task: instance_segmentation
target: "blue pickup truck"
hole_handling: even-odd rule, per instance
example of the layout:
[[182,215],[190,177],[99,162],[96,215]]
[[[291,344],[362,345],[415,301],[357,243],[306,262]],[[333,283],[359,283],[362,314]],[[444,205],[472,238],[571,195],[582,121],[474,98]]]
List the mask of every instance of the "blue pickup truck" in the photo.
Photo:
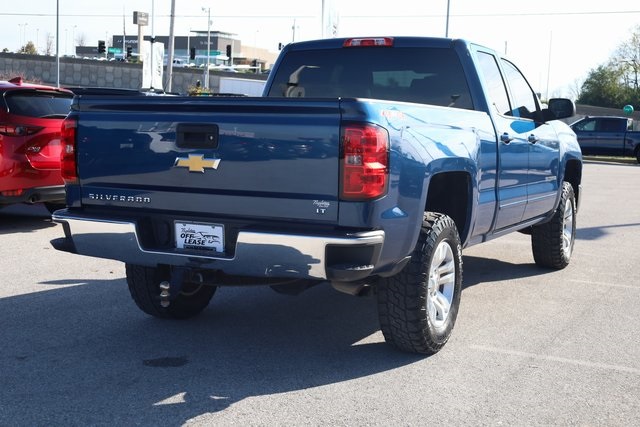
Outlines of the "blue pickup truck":
[[533,260],[542,267],[557,269],[567,267],[573,250],[583,162],[574,132],[561,119],[575,114],[575,105],[568,99],[552,99],[545,108],[516,66],[492,50],[463,40],[403,37],[331,39],[290,44],[281,53],[267,81],[263,97],[247,98],[77,96],[63,127],[63,175],[66,181],[67,208],[55,212],[52,219],[61,224],[65,236],[51,241],[56,250],[123,261],[131,297],[142,311],[158,318],[188,318],[203,311],[219,286],[266,285],[277,291],[295,294],[313,285],[328,283],[344,293],[375,296],[384,340],[404,351],[433,354],[447,342],[455,323],[462,290],[463,248],[516,231],[531,234]]
[[627,117],[605,116],[586,116],[569,125],[576,134],[582,152],[586,155],[598,155],[620,157],[635,157],[638,163],[640,163],[640,131],[634,130],[633,119]]

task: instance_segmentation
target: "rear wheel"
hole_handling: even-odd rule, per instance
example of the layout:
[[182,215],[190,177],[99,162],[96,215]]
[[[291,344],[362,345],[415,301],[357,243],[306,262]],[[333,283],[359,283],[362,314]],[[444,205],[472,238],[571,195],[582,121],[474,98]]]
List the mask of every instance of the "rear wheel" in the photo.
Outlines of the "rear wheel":
[[576,205],[574,193],[572,185],[564,181],[560,202],[551,220],[543,224],[532,227],[531,232],[532,249],[535,263],[540,266],[558,269],[566,267],[569,263],[574,246],[576,226]]
[[380,280],[377,290],[378,308],[381,329],[387,342],[404,351],[426,354],[433,354],[440,350],[449,339],[455,323],[459,307],[462,281],[462,255],[460,239],[454,221],[446,215],[428,212],[424,214],[423,223],[416,246],[406,267],[399,273],[391,277]]
[[126,264],[126,275],[128,287],[133,300],[142,311],[148,314],[159,318],[184,319],[195,316],[205,309],[216,291],[217,287],[205,284],[185,281],[182,285],[179,293],[172,299],[167,307],[162,307],[160,296],[160,283],[169,277],[168,268],[150,267],[130,264]]

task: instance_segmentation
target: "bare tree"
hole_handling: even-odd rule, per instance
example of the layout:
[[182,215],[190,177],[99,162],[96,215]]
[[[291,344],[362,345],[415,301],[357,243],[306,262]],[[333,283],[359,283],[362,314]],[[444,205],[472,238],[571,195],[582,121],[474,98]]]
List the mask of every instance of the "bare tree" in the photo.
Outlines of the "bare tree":
[[45,34],[47,35],[46,36],[45,55],[50,56],[54,55],[54,36],[50,33],[49,32]]
[[569,87],[570,95],[574,100],[579,99],[581,95],[582,91],[582,87],[584,83],[585,82],[581,79],[575,79]]
[[83,47],[86,46],[86,35],[83,33],[81,33],[76,36],[76,45],[79,46]]

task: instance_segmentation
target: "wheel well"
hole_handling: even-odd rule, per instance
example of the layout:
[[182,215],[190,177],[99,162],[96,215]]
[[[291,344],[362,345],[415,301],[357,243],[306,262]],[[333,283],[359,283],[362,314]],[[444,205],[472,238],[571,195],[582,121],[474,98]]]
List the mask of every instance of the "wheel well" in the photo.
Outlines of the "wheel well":
[[577,203],[579,200],[581,195],[579,194],[582,175],[582,163],[577,160],[569,160],[566,165],[565,172],[564,181],[571,183],[574,191],[575,197]]
[[448,215],[455,223],[462,241],[464,242],[468,232],[470,220],[469,209],[471,191],[470,176],[464,172],[448,172],[435,175],[431,178],[428,190],[425,211],[442,213]]

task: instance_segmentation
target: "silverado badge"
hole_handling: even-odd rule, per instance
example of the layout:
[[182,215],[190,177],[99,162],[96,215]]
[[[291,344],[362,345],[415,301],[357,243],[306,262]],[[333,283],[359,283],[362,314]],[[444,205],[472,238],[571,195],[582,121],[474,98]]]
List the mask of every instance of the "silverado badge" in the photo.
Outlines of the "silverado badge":
[[205,159],[203,155],[194,155],[190,154],[188,158],[180,157],[176,158],[174,165],[176,167],[187,167],[189,170],[189,172],[197,172],[204,173],[206,168],[217,169],[221,159]]

